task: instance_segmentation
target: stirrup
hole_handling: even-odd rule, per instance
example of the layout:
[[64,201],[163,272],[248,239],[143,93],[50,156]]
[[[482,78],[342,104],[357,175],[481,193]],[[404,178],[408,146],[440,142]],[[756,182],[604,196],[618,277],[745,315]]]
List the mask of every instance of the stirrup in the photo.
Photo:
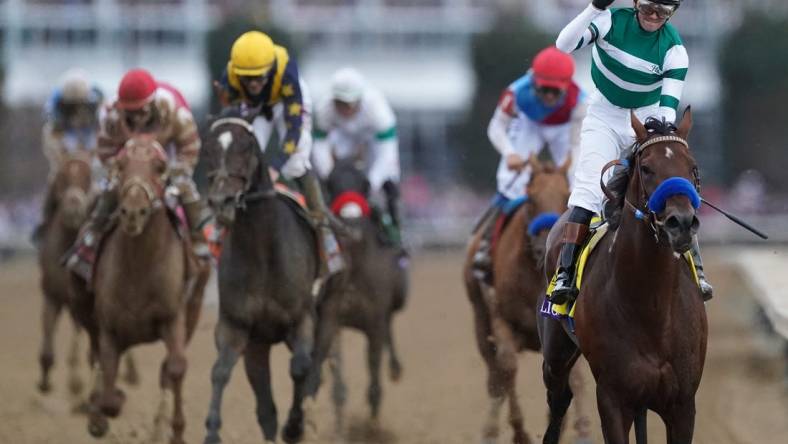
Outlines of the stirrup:
[[710,301],[713,297],[713,288],[711,284],[707,281],[705,277],[699,277],[699,285],[704,302]]
[[572,281],[572,273],[564,269],[557,274],[555,286],[548,300],[554,304],[559,305],[576,300],[578,292]]

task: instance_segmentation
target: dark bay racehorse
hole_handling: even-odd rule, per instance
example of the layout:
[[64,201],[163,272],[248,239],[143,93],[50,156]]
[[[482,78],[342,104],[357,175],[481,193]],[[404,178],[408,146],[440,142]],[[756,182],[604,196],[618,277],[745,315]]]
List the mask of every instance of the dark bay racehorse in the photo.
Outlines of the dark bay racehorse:
[[[373,420],[377,419],[382,398],[382,387],[380,381],[380,370],[384,349],[388,349],[390,378],[397,382],[401,376],[402,367],[394,345],[392,330],[393,315],[405,306],[408,283],[407,258],[403,257],[399,248],[386,244],[382,238],[384,234],[378,221],[373,220],[369,200],[369,182],[365,174],[350,160],[338,160],[327,180],[327,187],[332,200],[332,207],[345,223],[360,233],[360,239],[341,238],[342,249],[349,255],[350,270],[348,282],[341,306],[340,321],[342,326],[356,329],[367,337],[367,361],[370,377],[367,397]],[[336,410],[338,431],[343,428],[343,410],[346,399],[346,388],[342,374],[340,337],[336,338],[331,361],[334,380],[333,398]]]
[[[44,296],[41,319],[43,331],[40,355],[41,377],[38,387],[44,393],[51,391],[49,372],[54,362],[53,336],[59,316],[63,308],[69,308],[74,298],[70,273],[61,265],[60,260],[76,239],[80,227],[87,217],[92,198],[91,193],[92,180],[91,167],[92,158],[90,153],[82,151],[65,157],[62,161],[48,192],[54,208],[51,219],[47,221],[43,232],[38,253],[39,264],[41,271],[41,285]],[[80,325],[75,319],[74,326],[75,330],[68,361],[69,367],[69,388],[72,395],[76,396],[80,394],[83,385],[77,370],[80,358],[78,352]]]
[[[125,397],[115,384],[120,356],[129,348],[138,344],[163,340],[168,353],[161,365],[160,381],[163,389],[170,389],[174,395],[174,407],[171,423],[173,433],[171,443],[182,444],[185,425],[182,402],[182,385],[187,366],[185,348],[195,328],[202,302],[203,289],[208,276],[207,266],[198,262],[177,232],[163,201],[167,164],[165,150],[154,140],[143,135],[129,140],[117,158],[119,211],[118,226],[106,236],[97,259],[94,282],[95,298],[95,316],[98,326],[99,363],[103,374],[101,391],[94,397],[90,415],[90,432],[95,436],[102,436],[108,429],[106,416],[115,417],[120,413]],[[157,428],[162,424],[164,396],[156,422],[155,438],[163,433]]]
[[218,355],[211,374],[213,392],[206,423],[206,443],[220,443],[222,394],[237,360],[243,355],[247,376],[257,399],[257,418],[267,442],[275,442],[278,434],[277,410],[272,397],[270,355],[272,345],[284,341],[292,352],[290,375],[294,385],[293,402],[282,434],[285,442],[299,442],[304,434],[306,397],[315,395],[319,386],[320,366],[328,354],[337,327],[338,291],[333,288],[342,285],[343,275],[337,274],[327,280],[321,288],[319,279],[320,266],[316,233],[292,203],[275,192],[269,172],[251,125],[246,119],[226,115],[212,123],[203,151],[211,180],[209,199],[220,223],[228,228],[219,262],[219,320],[214,333]]
[[[524,428],[524,418],[517,396],[515,381],[518,367],[517,353],[525,350],[540,351],[540,343],[536,325],[537,303],[546,286],[543,269],[547,235],[552,224],[565,209],[569,193],[567,176],[570,160],[560,167],[540,162],[533,155],[529,160],[532,176],[526,188],[527,201],[514,213],[500,235],[493,253],[493,281],[491,287],[475,277],[471,266],[482,233],[476,233],[471,239],[467,253],[463,273],[466,290],[474,312],[475,333],[478,346],[488,370],[487,384],[491,405],[483,431],[483,443],[495,443],[499,433],[499,416],[502,404],[509,399],[509,422],[513,429],[513,442],[519,444],[531,442]],[[575,426],[581,437],[588,438],[588,420],[582,411]],[[573,385],[579,389],[582,385],[582,375],[573,371]]]
[[[706,352],[707,322],[703,301],[690,265],[679,255],[688,250],[698,227],[697,167],[686,142],[692,123],[691,112],[687,109],[677,129],[660,121],[648,120],[645,126],[632,116],[637,143],[628,164],[628,176],[608,192],[620,214],[618,228],[607,233],[589,259],[576,307],[575,322],[579,349],[555,319],[540,318],[540,331],[544,346],[544,376],[551,416],[544,443],[557,443],[564,414],[573,396],[567,384],[569,369],[581,351],[588,361],[597,383],[597,401],[606,444],[627,443],[633,421],[638,443],[646,443],[645,419],[647,408],[659,414],[667,428],[668,443],[687,444],[692,442],[695,413],[695,394],[700,382]],[[562,219],[551,231],[546,274],[550,276],[555,272],[563,223]]]

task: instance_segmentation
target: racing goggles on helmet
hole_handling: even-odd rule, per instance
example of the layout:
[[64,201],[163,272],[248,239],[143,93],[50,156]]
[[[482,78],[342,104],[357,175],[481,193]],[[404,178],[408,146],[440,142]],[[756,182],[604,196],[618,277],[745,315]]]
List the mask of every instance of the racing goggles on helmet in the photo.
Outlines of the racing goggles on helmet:
[[666,19],[671,17],[675,12],[677,8],[677,5],[672,5],[659,3],[649,0],[637,0],[637,10],[642,14],[646,16],[650,16],[655,13],[659,19]]

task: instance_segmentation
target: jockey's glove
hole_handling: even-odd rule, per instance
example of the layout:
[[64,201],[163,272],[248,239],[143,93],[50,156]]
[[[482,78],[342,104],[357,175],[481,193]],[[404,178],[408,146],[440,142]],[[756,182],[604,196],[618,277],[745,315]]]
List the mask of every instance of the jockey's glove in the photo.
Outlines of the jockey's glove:
[[600,10],[604,10],[608,8],[615,0],[592,0],[592,5],[596,8]]

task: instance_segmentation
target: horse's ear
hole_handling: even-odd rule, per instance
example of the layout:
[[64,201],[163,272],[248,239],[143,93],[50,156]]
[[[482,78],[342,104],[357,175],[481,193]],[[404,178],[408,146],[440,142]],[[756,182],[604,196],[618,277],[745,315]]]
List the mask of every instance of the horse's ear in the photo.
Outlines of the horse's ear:
[[536,174],[542,172],[543,170],[543,166],[541,162],[539,161],[537,156],[535,153],[531,153],[527,162],[528,163],[526,164],[531,166],[532,174]]
[[572,164],[572,157],[571,153],[569,154],[568,154],[566,159],[564,163],[560,165],[558,169],[559,173],[566,176]]
[[637,143],[642,143],[648,137],[648,132],[643,124],[637,117],[633,111],[631,111],[631,126],[635,132],[636,138]]
[[678,124],[677,135],[686,140],[692,127],[693,122],[691,108],[690,106],[687,106],[682,116],[680,123]]

